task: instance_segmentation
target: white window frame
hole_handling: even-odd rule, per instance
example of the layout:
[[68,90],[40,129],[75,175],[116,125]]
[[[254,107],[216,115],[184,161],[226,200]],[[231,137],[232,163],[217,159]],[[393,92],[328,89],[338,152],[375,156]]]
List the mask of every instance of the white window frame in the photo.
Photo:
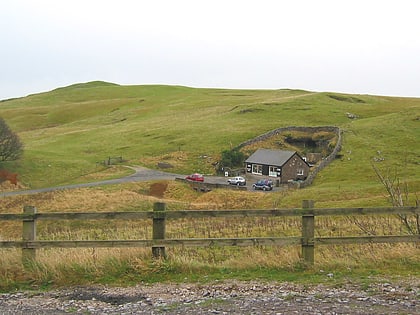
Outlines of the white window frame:
[[304,174],[304,169],[297,169],[297,175],[299,176],[303,176]]
[[269,176],[272,177],[277,177],[278,173],[277,171],[278,167],[276,166],[269,166]]
[[252,167],[252,174],[255,174],[262,175],[262,165],[260,164],[253,164]]

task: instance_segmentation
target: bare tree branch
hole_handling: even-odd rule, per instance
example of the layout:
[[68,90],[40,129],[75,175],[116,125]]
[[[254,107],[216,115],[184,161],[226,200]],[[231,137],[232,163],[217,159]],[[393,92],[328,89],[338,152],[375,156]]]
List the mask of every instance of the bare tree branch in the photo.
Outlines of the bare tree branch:
[[[380,181],[385,188],[390,198],[391,203],[395,207],[402,207],[409,204],[409,191],[407,183],[402,183],[396,174],[393,178],[389,175],[383,175],[379,169],[374,165],[372,165],[373,168]],[[420,217],[417,213],[413,215],[397,215],[401,221],[404,227],[407,229],[408,233],[413,235],[420,234]],[[416,196],[416,204],[419,205],[419,200]]]

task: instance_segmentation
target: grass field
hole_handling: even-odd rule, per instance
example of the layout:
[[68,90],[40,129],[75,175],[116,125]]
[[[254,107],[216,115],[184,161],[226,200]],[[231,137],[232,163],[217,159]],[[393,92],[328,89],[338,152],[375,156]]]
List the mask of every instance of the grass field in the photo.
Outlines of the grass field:
[[[196,171],[212,174],[214,170],[211,163],[218,159],[222,151],[275,128],[287,126],[312,126],[333,125],[341,127],[344,131],[343,159],[336,162],[321,175],[316,185],[362,184],[372,184],[376,181],[371,165],[372,159],[380,154],[384,159],[380,167],[398,172],[401,177],[413,183],[415,190],[419,190],[419,166],[420,148],[418,141],[420,134],[420,99],[359,95],[347,95],[328,93],[314,93],[296,90],[243,90],[199,89],[176,86],[122,86],[101,82],[91,82],[57,89],[53,91],[29,96],[0,103],[0,114],[15,132],[19,134],[25,145],[25,155],[21,161],[2,165],[20,174],[21,181],[30,188],[43,187],[77,181],[80,177],[103,170],[97,163],[111,157],[122,156],[128,163],[156,167],[156,160],[177,161],[174,172],[185,173]],[[345,113],[357,115],[358,119],[349,119]]]
[[[343,147],[340,157],[318,175],[311,187],[274,193],[229,191],[220,189],[204,194],[196,192],[180,182],[169,182],[160,196],[152,194],[153,182],[137,183],[1,198],[0,213],[21,212],[24,205],[35,205],[40,212],[150,210],[154,201],[165,201],[171,209],[240,209],[300,207],[303,199],[314,199],[316,207],[361,207],[389,205],[388,195],[374,171],[373,165],[389,178],[394,178],[408,187],[408,205],[413,205],[420,197],[420,99],[291,90],[248,90],[200,89],[177,86],[123,86],[102,82],[90,82],[57,89],[53,91],[0,102],[0,115],[21,138],[25,146],[24,156],[20,161],[3,163],[0,167],[19,174],[20,183],[27,188],[47,187],[61,184],[101,180],[127,174],[127,169],[120,167],[109,168],[99,163],[111,157],[122,157],[127,165],[140,165],[155,168],[158,162],[168,162],[175,166],[170,172],[185,174],[196,171],[208,174],[214,174],[212,163],[218,160],[221,152],[273,129],[290,126],[339,126],[343,131]],[[239,276],[250,277],[288,277],[299,268],[299,252],[297,248],[283,249],[249,248],[175,251],[168,262],[151,262],[146,251],[90,250],[44,250],[40,255],[40,262],[29,271],[19,265],[20,251],[6,250],[0,265],[0,282],[4,290],[32,283],[39,285],[67,285],[70,280],[79,283],[101,282],[106,283],[172,279]],[[368,277],[377,273],[392,275],[397,269],[400,275],[418,275],[419,246],[399,244],[365,247],[327,248],[318,253],[316,269],[338,270],[346,277]],[[108,226],[101,222],[67,224],[60,225],[44,224],[39,228],[39,237],[62,239],[77,237],[140,237],[150,232],[141,225],[121,222]],[[203,236],[218,230],[235,235],[240,232],[279,233],[279,227],[293,233],[298,227],[296,222],[267,222],[252,223],[222,222],[192,224],[184,222],[171,228],[170,233]],[[343,220],[320,222],[327,233],[349,230],[356,234],[360,229],[356,221]],[[368,221],[372,229],[381,234],[385,226],[397,231],[402,228],[394,217]],[[0,239],[20,239],[20,224],[5,222],[0,232]],[[318,278],[317,271],[297,275],[301,280]]]

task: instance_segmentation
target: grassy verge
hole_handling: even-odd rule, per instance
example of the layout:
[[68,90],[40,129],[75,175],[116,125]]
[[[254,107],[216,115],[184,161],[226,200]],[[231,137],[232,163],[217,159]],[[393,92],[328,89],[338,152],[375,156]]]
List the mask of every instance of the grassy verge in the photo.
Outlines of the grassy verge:
[[[379,246],[371,247],[371,257],[349,254],[348,250],[323,249],[317,258],[318,262],[312,268],[307,268],[300,263],[295,249],[286,248],[278,249],[258,248],[248,248],[240,250],[219,248],[198,250],[207,253],[200,257],[195,251],[173,252],[167,260],[151,260],[149,250],[61,250],[55,253],[51,251],[42,252],[37,262],[23,269],[19,262],[17,253],[7,255],[7,275],[3,264],[0,275],[0,291],[12,291],[18,289],[29,289],[34,290],[81,285],[103,284],[113,286],[128,286],[143,283],[167,282],[184,283],[196,282],[201,283],[234,279],[246,281],[251,280],[290,282],[306,284],[328,283],[335,285],[349,282],[361,284],[368,284],[379,279],[397,280],[419,277],[420,265],[418,261],[419,249],[413,249],[413,246],[400,245],[398,250],[405,250],[404,254],[395,254],[395,248]],[[235,258],[215,260],[207,258],[211,256],[216,257],[221,255],[217,252],[236,252]],[[328,262],[323,256],[334,255],[335,259]],[[278,255],[287,255],[287,258],[278,259]]]

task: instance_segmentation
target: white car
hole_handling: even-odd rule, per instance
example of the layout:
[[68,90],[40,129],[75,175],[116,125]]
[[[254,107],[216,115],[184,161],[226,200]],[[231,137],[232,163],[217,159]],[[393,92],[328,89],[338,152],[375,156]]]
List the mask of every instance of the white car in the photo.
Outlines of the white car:
[[229,178],[227,182],[232,185],[246,185],[246,181],[245,178],[244,178],[240,176],[236,176],[238,177]]

